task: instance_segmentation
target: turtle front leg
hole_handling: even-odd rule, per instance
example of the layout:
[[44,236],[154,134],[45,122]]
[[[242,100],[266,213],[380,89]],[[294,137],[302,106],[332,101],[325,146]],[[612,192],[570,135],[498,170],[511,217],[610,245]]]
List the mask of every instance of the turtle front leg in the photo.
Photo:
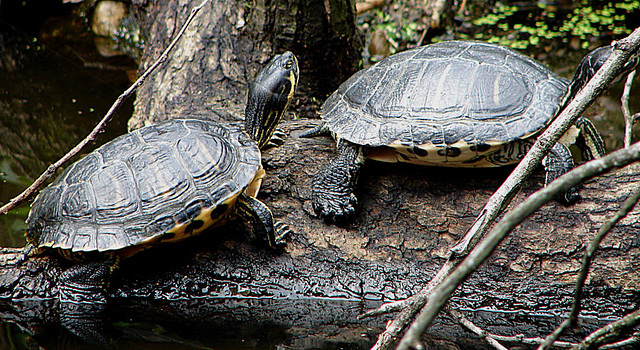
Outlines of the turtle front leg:
[[58,281],[60,308],[60,323],[70,332],[86,341],[103,345],[109,343],[104,324],[103,318],[107,303],[105,294],[110,282],[113,272],[117,265],[117,259],[105,259],[97,261],[85,262],[73,266],[62,273]]
[[[567,147],[560,143],[556,143],[550,151],[548,155],[543,159],[542,163],[546,171],[545,185],[547,185],[557,178],[574,168],[574,163],[571,152]],[[556,197],[558,201],[565,205],[569,205],[574,203],[581,198],[575,187],[573,187],[568,189],[565,193],[559,194]]]
[[287,136],[285,132],[281,129],[277,128],[274,132],[270,140],[269,141],[262,149],[263,150],[270,148],[278,147],[284,144],[285,140]]
[[580,136],[584,143],[578,147],[581,149],[583,161],[586,161],[602,157],[606,153],[602,137],[591,121],[583,117],[579,117],[577,120],[575,125],[580,129]]
[[251,222],[253,228],[266,237],[270,246],[275,249],[285,245],[284,239],[291,231],[286,224],[279,222],[274,222],[272,214],[269,208],[263,203],[255,198],[243,193],[242,193],[237,200],[236,205],[239,215],[244,219]]
[[328,165],[319,171],[314,178],[312,184],[312,204],[315,212],[327,222],[343,223],[349,220],[353,217],[357,203],[357,198],[354,193],[358,179],[360,170],[365,160],[362,147],[341,139],[338,143],[337,149],[338,155],[331,160]]

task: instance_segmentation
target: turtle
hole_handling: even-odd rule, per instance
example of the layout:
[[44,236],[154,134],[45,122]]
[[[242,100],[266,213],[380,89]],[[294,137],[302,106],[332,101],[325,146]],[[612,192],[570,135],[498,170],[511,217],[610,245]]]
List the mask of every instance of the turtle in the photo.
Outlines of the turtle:
[[222,124],[200,117],[183,117],[144,127],[115,138],[68,167],[58,178],[40,192],[33,202],[27,221],[25,258],[48,252],[57,253],[71,263],[58,277],[59,300],[65,305],[106,303],[105,291],[119,260],[161,243],[174,243],[198,234],[210,227],[219,226],[236,217],[248,220],[256,231],[265,235],[271,247],[278,248],[284,244],[284,236],[291,231],[286,224],[275,223],[268,207],[255,198],[265,174],[261,161],[260,149],[268,144],[289,105],[297,85],[299,73],[297,60],[292,52],[275,56],[258,74],[250,86],[244,125],[237,123]]
[[[612,46],[600,47],[584,57],[571,81],[560,77],[538,62],[514,50],[490,43],[476,41],[454,40],[427,45],[392,55],[374,65],[354,74],[326,99],[320,110],[321,123],[299,136],[310,137],[329,133],[336,139],[338,155],[316,174],[312,181],[312,204],[315,212],[327,222],[348,222],[353,218],[357,201],[354,191],[361,167],[366,159],[388,162],[403,162],[421,165],[474,168],[503,166],[519,162],[530,148],[535,139],[606,60],[612,51]],[[564,142],[570,144],[582,139],[585,158],[598,157],[604,153],[602,138],[589,120],[580,118],[571,132],[566,133]],[[558,142],[544,160],[546,184],[574,167],[572,155],[565,144]],[[566,205],[574,202],[580,197],[575,189],[571,189],[557,198]],[[637,57],[624,67],[624,74],[633,70],[638,61]]]

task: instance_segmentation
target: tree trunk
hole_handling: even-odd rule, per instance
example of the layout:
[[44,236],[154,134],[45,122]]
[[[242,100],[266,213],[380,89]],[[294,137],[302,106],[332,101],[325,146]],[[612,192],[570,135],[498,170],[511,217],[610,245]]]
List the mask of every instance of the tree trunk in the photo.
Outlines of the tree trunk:
[[[205,115],[215,120],[237,120],[242,119],[248,85],[262,65],[275,54],[287,50],[293,51],[298,56],[301,72],[299,91],[306,95],[323,98],[356,71],[362,45],[355,26],[355,4],[348,0],[334,0],[330,1],[310,0],[259,1],[227,0],[209,2],[198,14],[176,48],[162,67],[137,92],[134,115],[129,124],[130,130],[175,117],[191,115]],[[192,9],[199,1],[175,1],[163,0],[150,3],[145,7],[135,7],[147,41],[141,67],[142,71],[157,59],[182,26]]]

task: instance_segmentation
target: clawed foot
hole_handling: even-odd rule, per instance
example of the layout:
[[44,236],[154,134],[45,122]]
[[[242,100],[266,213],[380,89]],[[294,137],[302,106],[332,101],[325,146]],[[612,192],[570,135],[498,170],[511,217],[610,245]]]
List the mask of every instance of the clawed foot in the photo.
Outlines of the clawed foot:
[[315,212],[328,223],[344,224],[353,219],[358,201],[354,193],[360,169],[364,161],[362,147],[351,143],[347,141],[341,140],[338,145],[338,155],[329,162],[326,167],[320,170],[313,180],[312,187],[312,204]]
[[566,206],[569,206],[574,204],[579,200],[582,198],[575,187],[570,187],[565,193],[559,194],[556,196],[556,200],[560,202],[562,204]]
[[355,214],[355,209],[358,202],[356,196],[352,193],[345,194],[327,193],[326,192],[321,194],[317,193],[313,194],[312,204],[315,212],[318,215],[328,223],[344,224],[352,220]]
[[275,230],[275,238],[273,244],[273,248],[280,248],[285,246],[286,244],[285,240],[287,236],[288,236],[294,233],[293,232],[288,225],[282,222],[278,221],[277,221],[274,226]]
[[284,144],[284,140],[287,136],[285,132],[279,129],[276,129],[268,143],[265,145],[265,149],[267,148],[278,147]]
[[[560,143],[556,143],[548,155],[544,158],[542,163],[546,171],[545,186],[548,185],[575,167],[571,152],[565,146]],[[557,194],[556,199],[562,204],[566,206],[571,205],[578,201],[580,197],[576,188],[571,186],[565,193]]]

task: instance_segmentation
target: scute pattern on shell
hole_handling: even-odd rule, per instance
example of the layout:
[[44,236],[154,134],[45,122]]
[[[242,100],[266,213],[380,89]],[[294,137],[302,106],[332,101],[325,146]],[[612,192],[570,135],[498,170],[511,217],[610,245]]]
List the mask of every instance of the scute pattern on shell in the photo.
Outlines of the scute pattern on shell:
[[73,251],[95,251],[116,250],[147,242],[175,226],[195,217],[192,208],[214,207],[242,191],[251,181],[261,166],[259,150],[240,125],[223,125],[195,119],[181,119],[143,128],[117,138],[91,153],[71,166],[35,199],[29,217],[27,235],[30,241],[42,247],[69,249]]
[[393,55],[375,65],[356,73],[328,98],[322,108],[321,115],[336,136],[357,144],[371,146],[397,145],[442,147],[461,142],[465,144],[504,143],[528,137],[536,133],[549,123],[558,111],[560,102],[567,89],[568,82],[537,62],[510,49],[491,44],[471,41],[449,41],[425,46]]

